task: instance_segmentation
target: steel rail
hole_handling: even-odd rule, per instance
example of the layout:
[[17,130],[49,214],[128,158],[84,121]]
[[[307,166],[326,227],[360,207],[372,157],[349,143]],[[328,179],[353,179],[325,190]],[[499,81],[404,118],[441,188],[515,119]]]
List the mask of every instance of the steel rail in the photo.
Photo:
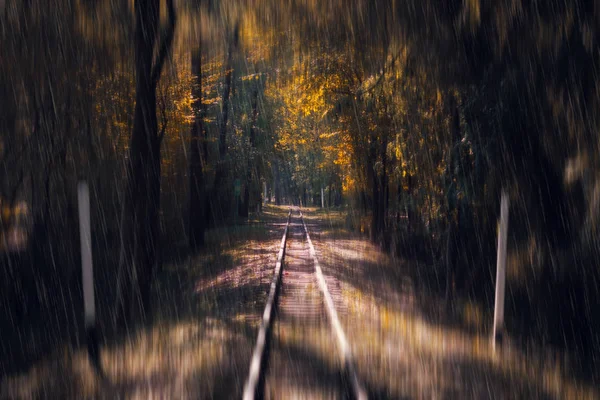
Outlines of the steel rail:
[[325,303],[328,316],[333,328],[342,357],[345,370],[350,381],[352,387],[354,398],[358,400],[366,400],[368,397],[366,390],[358,378],[351,349],[340,322],[331,296],[329,291],[312,242],[301,211],[300,216],[306,235],[309,247],[310,253],[314,261],[315,273],[319,287],[325,299]]
[[282,267],[285,256],[285,251],[291,216],[291,208],[290,208],[284,233],[281,242],[274,273],[271,283],[267,303],[262,318],[256,343],[251,360],[249,374],[248,378],[244,386],[243,397],[244,400],[252,400],[256,398],[262,398],[264,387],[264,378],[263,369],[266,359],[265,354],[268,347],[268,343],[270,336],[271,324],[275,308],[276,301],[281,283]]

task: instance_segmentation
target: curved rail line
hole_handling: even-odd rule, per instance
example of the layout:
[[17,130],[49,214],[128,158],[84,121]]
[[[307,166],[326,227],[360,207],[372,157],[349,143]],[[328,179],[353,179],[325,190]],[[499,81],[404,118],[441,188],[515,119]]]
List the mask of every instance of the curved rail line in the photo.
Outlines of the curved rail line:
[[[285,251],[292,210],[290,209],[280,248],[267,302],[264,312],[256,343],[251,361],[249,375],[244,387],[243,400],[264,399],[265,368],[268,355],[269,341],[273,319],[273,315],[277,306],[277,298],[281,284],[281,278],[284,265]],[[360,400],[366,400],[368,397],[365,389],[358,378],[350,346],[348,342],[338,317],[332,298],[330,294],[305,222],[302,212],[298,209],[309,248],[309,252],[314,262],[315,276],[320,290],[323,296],[327,315],[336,337],[338,347],[342,357],[344,372],[348,378],[351,388],[351,392],[354,398]]]

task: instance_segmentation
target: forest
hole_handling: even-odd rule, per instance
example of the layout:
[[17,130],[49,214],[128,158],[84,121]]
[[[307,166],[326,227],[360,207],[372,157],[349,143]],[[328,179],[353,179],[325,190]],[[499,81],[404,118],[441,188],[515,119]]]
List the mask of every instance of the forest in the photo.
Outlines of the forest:
[[[368,241],[414,282],[415,291],[440,300],[435,321],[457,329],[490,332],[493,317],[501,192],[510,199],[506,272],[506,333],[524,354],[539,348],[557,350],[569,375],[598,391],[600,375],[600,135],[600,2],[592,0],[445,0],[326,0],[4,0],[0,2],[0,242],[0,378],[20,375],[64,345],[75,350],[85,344],[77,187],[80,180],[89,183],[96,302],[103,347],[161,321],[161,298],[178,295],[167,289],[174,268],[220,251],[283,205],[335,216],[344,231]],[[481,326],[469,329],[466,319],[476,313]],[[397,397],[370,389],[370,397]],[[369,286],[370,272],[365,273],[361,285]]]

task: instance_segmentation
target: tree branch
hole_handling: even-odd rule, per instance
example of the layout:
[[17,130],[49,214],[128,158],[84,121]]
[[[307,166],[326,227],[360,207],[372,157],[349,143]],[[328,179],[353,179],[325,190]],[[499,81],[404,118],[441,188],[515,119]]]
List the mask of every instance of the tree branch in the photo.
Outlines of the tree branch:
[[174,32],[176,23],[176,14],[173,0],[167,0],[168,18],[168,25],[163,29],[159,43],[160,47],[158,51],[154,65],[152,69],[151,80],[154,85],[156,85],[160,77],[165,60],[170,51],[174,36]]
[[375,82],[368,88],[364,90],[362,90],[358,89],[360,94],[364,94],[372,92],[375,88],[381,84],[386,73],[389,68],[394,66],[395,62],[396,62],[400,55],[400,53],[399,53],[394,56],[389,65],[384,65],[383,69],[381,73]]

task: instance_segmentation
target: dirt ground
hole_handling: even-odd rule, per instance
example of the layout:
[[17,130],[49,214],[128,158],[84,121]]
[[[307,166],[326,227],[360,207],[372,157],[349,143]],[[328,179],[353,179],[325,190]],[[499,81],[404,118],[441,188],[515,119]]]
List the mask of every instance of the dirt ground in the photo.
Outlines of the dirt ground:
[[359,375],[369,390],[371,398],[450,399],[591,399],[600,398],[598,387],[588,386],[571,377],[563,356],[557,352],[532,348],[525,353],[507,340],[500,350],[494,351],[490,340],[491,314],[471,304],[465,304],[461,313],[463,319],[451,323],[442,316],[444,308],[443,301],[424,288],[418,289],[411,277],[417,275],[411,270],[420,266],[400,258],[393,260],[366,239],[345,229],[344,216],[341,212],[312,209],[305,213],[305,219],[316,249],[319,260],[353,351]]
[[157,280],[155,291],[156,318],[153,325],[103,344],[101,357],[106,379],[100,379],[94,374],[83,349],[61,348],[23,373],[5,377],[0,384],[0,398],[22,399],[39,398],[79,399],[86,398],[168,399],[205,398],[236,398],[240,396],[247,374],[260,316],[264,308],[288,209],[284,207],[267,206],[261,216],[254,216],[247,224],[208,231],[206,235],[206,249],[180,263],[166,266]]
[[[73,398],[141,399],[154,398],[239,398],[246,378],[260,318],[265,304],[288,208],[268,206],[260,217],[254,217],[248,224],[207,232],[207,249],[179,263],[167,266],[157,279],[155,304],[157,316],[153,325],[103,344],[101,359],[106,377],[102,380],[93,373],[83,349],[57,348],[53,354],[22,373],[5,377],[0,384],[0,398]],[[441,317],[442,301],[411,280],[411,268],[419,267],[399,257],[393,260],[363,237],[346,229],[342,211],[304,210],[305,219],[339,316],[352,348],[359,377],[372,398],[409,399],[495,399],[589,399],[600,398],[599,390],[574,379],[559,354],[533,348],[526,352],[508,342],[497,352],[491,346],[489,328],[492,324],[488,313],[474,306],[465,305],[463,322],[450,324]],[[324,334],[313,335],[301,326],[294,330],[282,325],[278,329],[280,350],[290,352],[309,345],[321,358],[320,365],[335,365],[337,354]]]

